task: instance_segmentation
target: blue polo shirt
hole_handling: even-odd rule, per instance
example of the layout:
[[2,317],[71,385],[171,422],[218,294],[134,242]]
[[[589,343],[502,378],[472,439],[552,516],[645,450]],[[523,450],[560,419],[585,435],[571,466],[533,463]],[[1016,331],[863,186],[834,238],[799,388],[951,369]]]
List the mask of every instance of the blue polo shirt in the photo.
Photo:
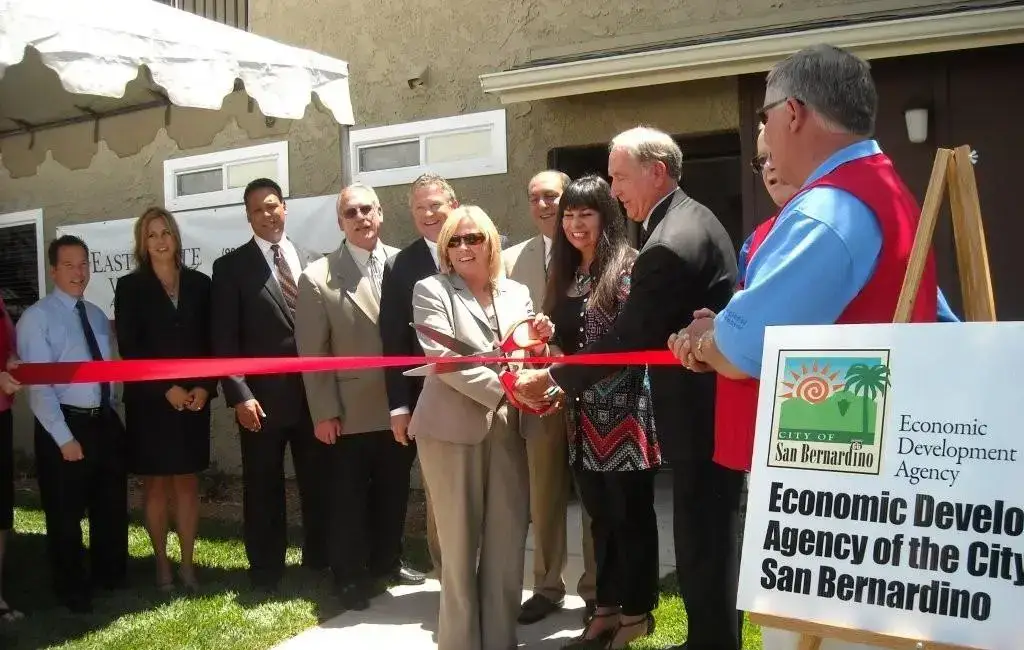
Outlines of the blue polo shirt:
[[[715,318],[715,341],[717,347],[733,365],[753,377],[760,377],[765,327],[769,326],[833,324],[865,285],[874,271],[881,248],[882,236],[880,226],[868,206],[848,192],[833,187],[817,187],[796,197],[786,205],[753,259],[749,259],[750,238],[741,247],[739,273],[745,285]],[[843,163],[882,152],[875,140],[865,140],[839,150],[819,166],[804,182],[809,184],[832,172]],[[940,289],[938,297],[938,321],[958,322]]]

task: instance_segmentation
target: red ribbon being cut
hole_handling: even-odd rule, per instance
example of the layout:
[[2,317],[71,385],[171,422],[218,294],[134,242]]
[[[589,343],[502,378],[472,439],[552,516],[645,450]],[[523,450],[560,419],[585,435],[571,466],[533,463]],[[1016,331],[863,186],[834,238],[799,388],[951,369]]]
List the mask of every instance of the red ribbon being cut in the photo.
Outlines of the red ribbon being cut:
[[[221,377],[232,375],[257,375],[310,372],[342,371],[411,366],[432,363],[436,364],[478,362],[482,364],[495,364],[495,357],[360,356],[356,357],[299,357],[131,360],[45,363],[23,363],[10,373],[24,385],[124,382]],[[585,353],[561,357],[533,357],[528,361],[538,364],[559,363],[569,365],[679,365],[678,359],[667,350],[589,354]]]

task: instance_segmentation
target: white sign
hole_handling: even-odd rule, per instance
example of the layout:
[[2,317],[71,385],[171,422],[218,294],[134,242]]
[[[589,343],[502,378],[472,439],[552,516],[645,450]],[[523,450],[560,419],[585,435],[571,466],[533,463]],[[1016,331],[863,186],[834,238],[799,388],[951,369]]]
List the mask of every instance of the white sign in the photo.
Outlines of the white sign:
[[[117,279],[134,269],[134,226],[136,218],[59,226],[56,231],[57,236],[69,234],[83,238],[90,250],[91,279],[85,294],[86,299],[99,305],[112,320],[114,293]],[[246,242],[253,236],[242,204],[218,208],[178,212],[174,214],[181,232],[184,264],[208,275],[212,273],[213,260]],[[319,253],[327,253],[337,248],[343,240],[335,209],[337,195],[287,200],[286,231],[289,237],[300,246]]]
[[1024,359],[1024,322],[769,328],[766,332],[753,463],[750,478],[738,604],[743,610],[921,641],[991,649],[1021,648],[1021,607],[1024,602],[1024,489],[1018,360]]

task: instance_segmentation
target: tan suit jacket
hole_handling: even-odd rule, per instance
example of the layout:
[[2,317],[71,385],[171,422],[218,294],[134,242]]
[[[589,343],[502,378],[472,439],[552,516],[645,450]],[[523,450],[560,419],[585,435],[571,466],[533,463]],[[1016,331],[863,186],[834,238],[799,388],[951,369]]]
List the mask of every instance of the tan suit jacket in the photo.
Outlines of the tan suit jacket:
[[[472,445],[480,443],[491,429],[496,410],[506,399],[496,371],[489,367],[481,366],[466,370],[427,376],[411,420],[409,434],[414,437],[427,437],[446,442]],[[427,278],[415,284],[413,295],[413,313],[416,324],[425,324],[473,345],[482,352],[493,349],[495,341],[486,315],[462,280],[457,275],[441,273]],[[494,298],[494,307],[503,337],[517,321],[533,316],[533,305],[526,286],[502,277],[498,282]],[[419,339],[426,356],[455,356],[454,352],[420,334]],[[519,414],[513,409],[508,409],[510,420]],[[508,422],[515,429],[516,423]]]
[[[528,287],[533,304],[538,312],[542,311],[546,292],[547,274],[545,268],[545,248],[542,236],[538,235],[506,250],[502,254],[505,271],[509,278]],[[520,417],[520,425],[522,434],[527,437],[542,433],[548,433],[552,435],[565,435],[564,419],[560,417],[543,417],[525,414]]]
[[[363,276],[346,244],[342,244],[336,251],[308,265],[298,279],[299,292],[296,310],[296,343],[300,356],[357,356],[378,355],[382,353],[378,326],[379,302],[373,291],[370,280]],[[337,417],[342,420],[342,434],[351,434],[390,429],[389,411],[382,369],[362,369],[350,371],[303,373],[303,379],[311,416],[314,423]],[[398,249],[384,245],[387,257],[397,254]]]

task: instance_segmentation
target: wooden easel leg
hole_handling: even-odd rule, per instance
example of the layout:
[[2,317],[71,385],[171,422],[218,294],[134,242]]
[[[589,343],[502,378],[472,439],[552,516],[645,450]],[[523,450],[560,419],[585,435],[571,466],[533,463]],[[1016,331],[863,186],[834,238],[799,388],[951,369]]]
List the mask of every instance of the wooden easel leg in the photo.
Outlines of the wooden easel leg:
[[799,639],[798,650],[819,650],[823,639],[820,637],[808,634],[801,634]]
[[955,150],[953,157],[948,162],[948,171],[951,214],[966,320],[991,322],[996,320],[994,296],[988,258],[986,240],[982,220],[976,180],[968,146],[961,146]]

